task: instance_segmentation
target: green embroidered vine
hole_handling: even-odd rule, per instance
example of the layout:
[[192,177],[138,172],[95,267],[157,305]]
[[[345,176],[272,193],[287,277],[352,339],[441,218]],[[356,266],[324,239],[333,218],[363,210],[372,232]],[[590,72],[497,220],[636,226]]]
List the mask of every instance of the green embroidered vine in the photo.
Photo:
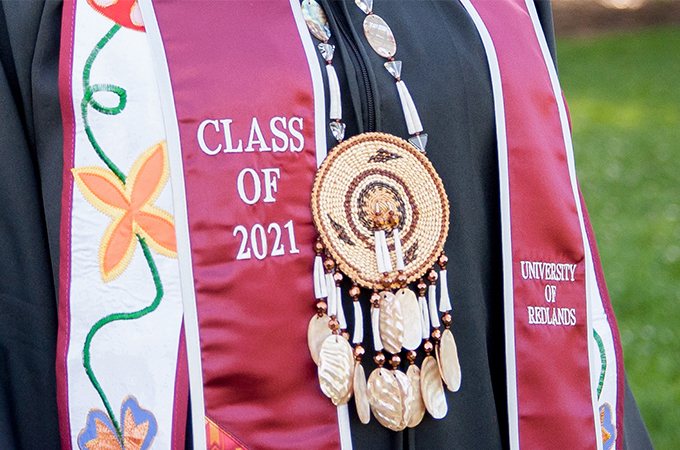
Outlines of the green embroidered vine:
[[[127,102],[127,94],[124,88],[109,84],[102,84],[90,85],[90,73],[96,57],[121,27],[116,23],[96,45],[88,57],[83,72],[83,85],[84,95],[81,105],[81,114],[88,139],[98,156],[115,175],[125,184],[126,176],[111,160],[96,141],[88,120],[88,106],[103,114],[116,115],[123,111]],[[119,442],[123,450],[125,445],[122,430],[111,407],[110,403],[94,373],[91,366],[90,351],[92,341],[96,333],[106,325],[116,321],[138,319],[156,310],[160,303],[164,293],[158,270],[146,240],[137,233],[135,235],[139,242],[153,279],[156,291],[156,295],[152,303],[148,306],[135,312],[110,314],[96,322],[89,331],[85,340],[83,351],[83,365],[89,379],[99,395],[116,430]],[[95,100],[93,95],[98,92],[111,92],[118,96],[118,105],[114,107],[105,107]]]
[[[87,59],[83,72],[83,86],[84,94],[81,104],[81,113],[86,133],[89,141],[100,158],[115,175],[125,184],[126,177],[120,170],[108,157],[104,152],[96,140],[88,121],[88,108],[90,105],[97,111],[103,114],[112,115],[116,115],[123,111],[127,102],[127,93],[123,88],[109,84],[102,84],[90,85],[90,74],[93,63],[99,53],[111,39],[120,29],[121,25],[115,24],[101,40],[97,43]],[[119,101],[117,106],[109,108],[102,105],[94,99],[94,94],[98,92],[110,92],[117,95]]]
[[606,372],[607,364],[607,359],[605,350],[603,342],[599,334],[593,329],[594,337],[598,345],[601,361],[601,369],[597,391],[598,400],[599,400],[602,390],[604,382]]

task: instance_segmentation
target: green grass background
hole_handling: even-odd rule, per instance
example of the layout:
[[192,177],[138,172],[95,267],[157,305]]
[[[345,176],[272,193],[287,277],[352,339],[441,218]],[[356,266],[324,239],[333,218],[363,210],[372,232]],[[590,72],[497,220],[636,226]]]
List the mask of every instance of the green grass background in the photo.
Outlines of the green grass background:
[[656,449],[675,450],[680,446],[680,27],[664,27],[652,29],[587,37],[558,38],[557,52],[561,83],[571,111],[578,178],[591,218],[602,260],[604,272],[620,329],[628,378]]

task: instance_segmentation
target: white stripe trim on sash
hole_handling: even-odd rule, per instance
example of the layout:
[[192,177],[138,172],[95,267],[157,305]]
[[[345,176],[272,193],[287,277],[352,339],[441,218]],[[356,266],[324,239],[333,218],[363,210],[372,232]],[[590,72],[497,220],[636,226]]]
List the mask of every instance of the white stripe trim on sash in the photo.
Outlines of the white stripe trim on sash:
[[191,412],[193,435],[193,449],[204,450],[207,446],[205,422],[205,410],[199,332],[188,221],[184,175],[179,130],[171,82],[165,51],[151,0],[140,0],[139,3],[152,52],[158,83],[166,131],[169,157],[174,207],[176,236],[181,288],[184,308],[184,318],[190,390]]

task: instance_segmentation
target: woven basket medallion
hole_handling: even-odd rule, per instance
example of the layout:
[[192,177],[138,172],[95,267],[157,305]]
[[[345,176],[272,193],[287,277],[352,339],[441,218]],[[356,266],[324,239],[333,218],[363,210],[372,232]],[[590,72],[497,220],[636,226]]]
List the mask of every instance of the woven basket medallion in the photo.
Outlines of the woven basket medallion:
[[[413,282],[424,274],[436,261],[443,249],[449,226],[449,203],[441,180],[428,159],[407,141],[392,135],[381,133],[365,133],[344,141],[332,150],[317,172],[313,188],[311,204],[314,221],[326,247],[346,275],[364,287],[377,290],[384,286],[386,277],[378,271],[374,243],[376,204],[381,212],[391,211],[396,215],[403,252],[407,282]],[[385,228],[390,255],[394,268],[396,260],[392,227]],[[387,278],[397,276],[396,268]]]

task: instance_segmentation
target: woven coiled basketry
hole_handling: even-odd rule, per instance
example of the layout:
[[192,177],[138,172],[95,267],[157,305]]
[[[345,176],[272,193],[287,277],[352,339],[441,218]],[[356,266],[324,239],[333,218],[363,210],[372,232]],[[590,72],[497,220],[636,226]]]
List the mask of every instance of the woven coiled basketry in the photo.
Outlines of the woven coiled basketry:
[[[374,243],[376,204],[381,212],[391,211],[397,216],[405,265],[404,274],[409,282],[415,281],[434,265],[443,249],[449,226],[449,204],[442,182],[429,160],[407,141],[392,135],[381,133],[364,133],[342,142],[332,150],[317,172],[312,192],[311,206],[315,225],[327,249],[345,274],[364,287],[380,290],[393,274],[384,275],[378,272]],[[396,261],[392,229],[389,225],[385,228],[391,260]]]

